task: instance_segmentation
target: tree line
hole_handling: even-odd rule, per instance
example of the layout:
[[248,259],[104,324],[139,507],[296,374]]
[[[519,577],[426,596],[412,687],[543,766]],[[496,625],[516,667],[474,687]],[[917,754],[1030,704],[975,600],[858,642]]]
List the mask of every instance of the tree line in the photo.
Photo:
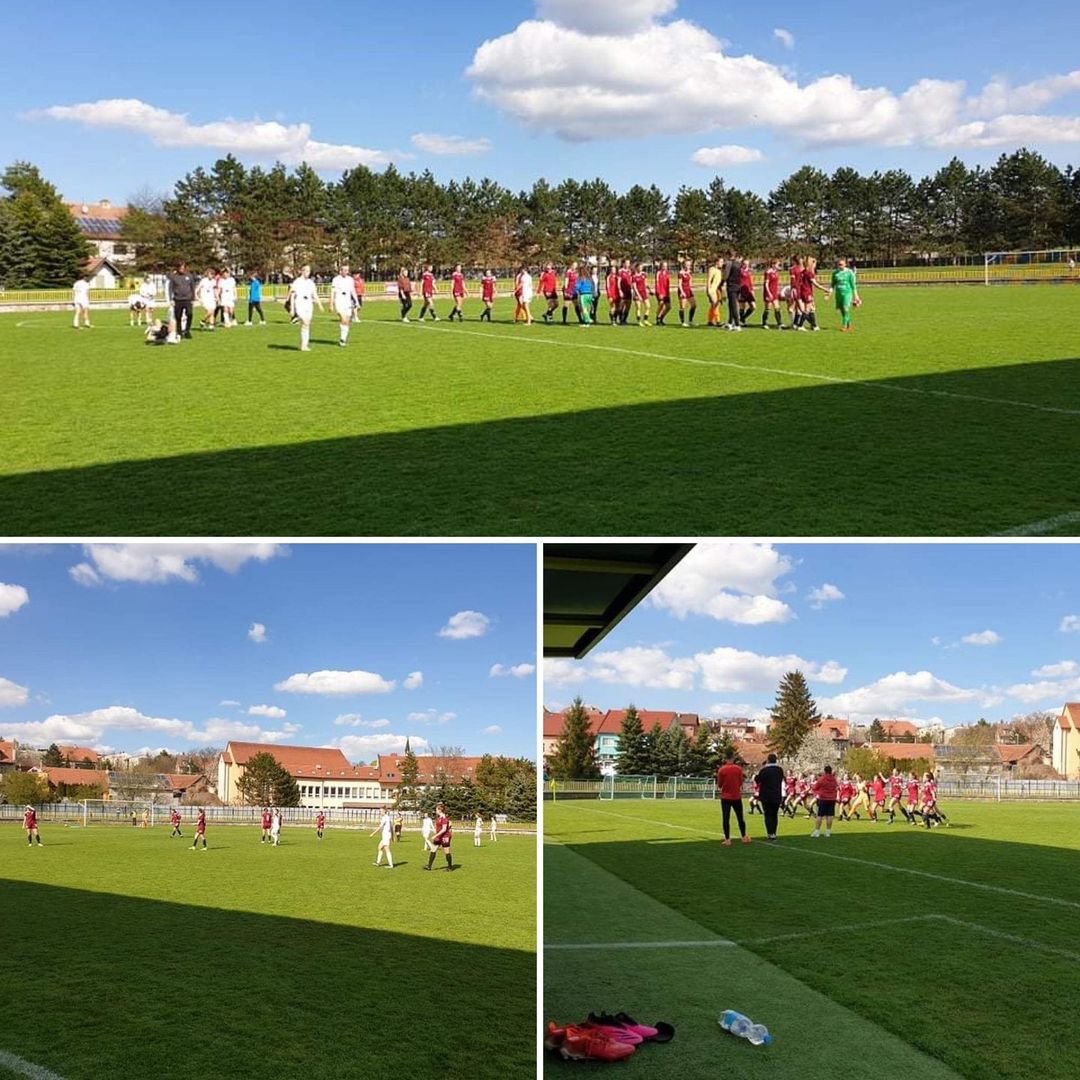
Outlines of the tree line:
[[654,184],[616,192],[605,179],[538,181],[516,193],[489,178],[440,183],[430,171],[402,173],[392,165],[379,173],[361,165],[328,182],[304,163],[290,172],[282,165],[248,168],[231,155],[186,174],[167,197],[138,196],[125,222],[125,236],[138,250],[141,269],[152,270],[174,265],[181,259],[196,267],[223,261],[229,266],[274,275],[308,262],[324,271],[343,258],[379,277],[429,262],[443,270],[458,262],[472,269],[565,261],[585,255],[626,254],[652,261],[688,257],[698,265],[724,249],[759,257],[796,248],[825,259],[843,255],[863,263],[898,264],[932,256],[944,262],[987,250],[1080,245],[1080,170],[1070,165],[1062,170],[1035,152],[1020,148],[989,167],[970,167],[955,157],[931,176],[917,180],[899,168],[865,175],[847,166],[828,173],[807,164],[782,181],[765,197],[730,185],[719,175],[703,187],[683,185],[672,197]]

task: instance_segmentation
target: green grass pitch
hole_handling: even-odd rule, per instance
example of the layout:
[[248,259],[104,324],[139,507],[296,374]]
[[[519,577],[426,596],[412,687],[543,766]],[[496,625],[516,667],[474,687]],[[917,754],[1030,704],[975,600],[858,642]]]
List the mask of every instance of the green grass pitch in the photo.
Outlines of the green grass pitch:
[[0,319],[0,494],[7,535],[982,535],[1018,530],[1071,535],[1080,530],[1080,288],[1066,286],[868,289],[852,335],[839,334],[836,313],[822,299],[822,333],[681,331],[673,314],[668,328],[513,326],[510,299],[499,298],[494,326],[477,322],[478,303],[469,301],[466,322],[435,323],[403,326],[392,302],[369,302],[346,350],[337,348],[334,319],[317,315],[311,352],[303,355],[279,305],[271,305],[271,326],[199,334],[179,347],[147,348],[123,311],[97,312],[94,330],[75,332],[66,313],[8,315]]
[[363,833],[329,831],[321,844],[310,827],[285,828],[280,848],[259,845],[257,828],[210,826],[208,851],[192,852],[190,822],[182,839],[170,839],[168,826],[145,831],[116,827],[66,828],[44,822],[42,848],[28,849],[21,828],[0,826],[0,948],[2,955],[0,1051],[72,1080],[273,1080],[460,1076],[503,1079],[535,1072],[536,930],[536,837],[508,836],[475,850],[469,837],[454,838],[457,870],[426,873],[419,835],[409,832],[395,848],[395,870],[373,867],[376,840]]
[[[589,1011],[626,1011],[641,1021],[666,1020],[677,1026],[672,1044],[642,1046],[618,1071],[628,1079],[658,1075],[782,1080],[892,1076],[920,1080],[1063,1080],[1080,1075],[1080,1043],[1072,1036],[1080,955],[1080,805],[942,803],[954,826],[930,831],[905,824],[839,823],[830,839],[811,839],[807,818],[781,819],[779,841],[767,844],[760,816],[748,819],[754,843],[721,848],[719,804],[711,801],[619,800],[545,804],[544,1015],[562,1023],[583,1019]],[[723,1033],[716,1020],[730,1006],[769,1026],[775,1042],[759,1048]],[[577,1074],[583,1067],[552,1056],[545,1067],[547,1078]]]

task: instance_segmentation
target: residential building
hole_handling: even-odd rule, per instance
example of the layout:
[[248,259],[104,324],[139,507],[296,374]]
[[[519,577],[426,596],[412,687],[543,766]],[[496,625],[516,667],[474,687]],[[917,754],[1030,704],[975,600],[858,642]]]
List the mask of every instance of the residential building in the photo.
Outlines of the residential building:
[[[543,759],[548,759],[555,751],[557,742],[562,733],[566,710],[559,712],[553,712],[545,709],[543,717],[543,728],[542,732],[543,748]],[[588,705],[585,710],[590,729],[595,736],[606,714]]]
[[170,795],[174,804],[185,805],[205,805],[219,801],[213,795],[209,779],[205,774],[163,774]]
[[899,743],[889,742],[868,742],[865,746],[886,758],[895,760],[899,769],[903,770],[906,762],[912,762],[922,759],[928,761],[933,768],[937,760],[935,750],[940,751],[941,747],[936,747],[932,744],[904,742]]
[[44,775],[47,779],[50,788],[55,790],[61,785],[93,788],[99,792],[96,798],[109,798],[108,774],[100,770],[84,769],[72,767],[56,767],[42,766],[32,770]]
[[89,245],[96,259],[109,259],[116,265],[134,263],[134,252],[129,244],[125,243],[122,236],[123,221],[128,212],[127,207],[113,206],[109,200],[104,199],[97,203],[67,203],[67,208],[72,215],[83,237]]
[[831,740],[838,755],[842,756],[851,744],[851,726],[849,721],[831,717],[829,717],[819,722],[817,729],[818,733]]
[[[596,745],[598,761],[603,772],[611,772],[618,754],[620,734],[626,713],[626,709],[600,711],[590,707],[586,713]],[[682,727],[689,740],[693,741],[701,721],[698,714],[669,711],[641,709],[637,711],[643,729],[647,734],[657,723],[665,734],[676,722]],[[543,722],[543,752],[546,760],[554,753],[557,742],[562,733],[565,720],[565,709],[562,713],[545,711]]]
[[71,766],[80,766],[87,762],[95,769],[101,766],[101,757],[98,752],[89,747],[63,744],[58,744],[58,748],[65,763]]
[[1072,702],[1064,705],[1053,729],[1052,766],[1065,779],[1080,779],[1080,702]]
[[920,730],[912,721],[902,720],[879,720],[883,730],[885,740],[890,741],[901,739],[917,739],[920,734]]
[[14,771],[16,767],[17,744],[13,741],[0,740],[0,773],[8,771]]

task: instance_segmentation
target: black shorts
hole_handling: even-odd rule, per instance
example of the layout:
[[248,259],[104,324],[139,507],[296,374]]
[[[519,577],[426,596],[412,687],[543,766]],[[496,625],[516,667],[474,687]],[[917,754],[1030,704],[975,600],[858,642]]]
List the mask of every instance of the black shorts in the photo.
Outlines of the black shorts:
[[822,817],[833,817],[835,814],[835,801],[818,799],[817,802],[817,816]]
[[548,301],[552,301],[557,302],[559,298],[557,292],[553,291],[544,294],[545,299]]
[[657,293],[656,295],[658,303],[670,303],[670,293],[664,294]]
[[621,299],[626,300],[630,300],[632,295],[630,286],[624,287],[620,286],[620,295]]

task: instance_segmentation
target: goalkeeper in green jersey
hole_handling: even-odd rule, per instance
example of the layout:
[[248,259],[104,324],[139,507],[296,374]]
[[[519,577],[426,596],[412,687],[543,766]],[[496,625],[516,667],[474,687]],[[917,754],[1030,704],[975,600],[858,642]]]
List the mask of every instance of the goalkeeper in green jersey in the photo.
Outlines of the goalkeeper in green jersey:
[[852,308],[862,305],[858,294],[856,279],[854,271],[848,267],[845,259],[841,258],[831,278],[831,290],[835,297],[835,304],[841,316],[842,324],[841,328],[842,332],[850,332],[852,328]]

